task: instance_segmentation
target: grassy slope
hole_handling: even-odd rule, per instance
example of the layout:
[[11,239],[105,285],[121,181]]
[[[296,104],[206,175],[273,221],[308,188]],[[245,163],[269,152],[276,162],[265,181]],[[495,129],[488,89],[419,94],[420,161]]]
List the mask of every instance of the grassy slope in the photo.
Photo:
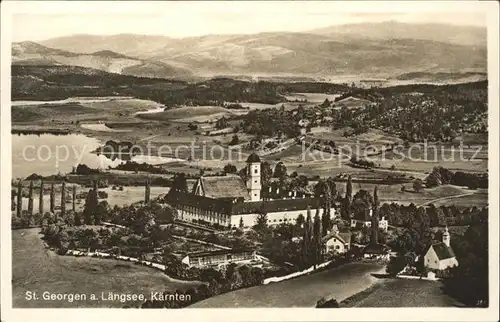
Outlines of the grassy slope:
[[442,284],[438,282],[422,280],[392,279],[394,280],[384,280],[367,291],[360,293],[344,302],[346,307],[453,307],[461,305],[448,295],[445,295],[441,289]]
[[36,291],[40,299],[43,291],[55,293],[83,293],[88,294],[95,293],[99,299],[101,292],[111,291],[121,293],[143,293],[149,297],[150,292],[167,290],[173,292],[177,289],[183,289],[195,284],[194,282],[185,282],[173,280],[164,274],[154,269],[136,265],[126,262],[84,257],[59,256],[44,248],[37,229],[13,230],[13,264],[12,271],[13,303],[14,307],[48,308],[63,307],[122,307],[129,303],[94,301],[77,302],[32,300],[28,302],[25,298],[25,291]]

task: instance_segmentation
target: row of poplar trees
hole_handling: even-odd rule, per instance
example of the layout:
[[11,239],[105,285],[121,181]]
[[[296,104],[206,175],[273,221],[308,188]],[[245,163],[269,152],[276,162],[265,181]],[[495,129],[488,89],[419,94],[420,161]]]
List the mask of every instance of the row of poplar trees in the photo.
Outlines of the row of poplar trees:
[[318,206],[313,220],[310,207],[308,207],[304,225],[304,233],[302,243],[302,263],[315,266],[319,263],[323,262],[325,253],[323,242],[323,238],[327,235],[333,224],[331,220],[331,215],[332,201],[336,192],[334,183],[325,182],[323,185],[323,195],[322,199],[323,203],[323,212],[320,217],[320,211],[321,205]]
[[[23,182],[19,181],[17,187],[16,216],[21,218],[22,212],[22,183]],[[34,185],[33,181],[30,181],[28,196],[28,215],[33,215],[34,203]],[[61,215],[64,215],[66,210],[66,191],[65,182],[63,181],[61,185],[61,203],[60,207],[61,211]],[[55,183],[51,183],[50,199],[50,203],[49,212],[55,213],[56,202],[55,201]],[[44,214],[44,200],[43,198],[44,184],[43,180],[41,180],[39,190],[39,213]],[[76,185],[72,185],[72,210],[75,211],[76,209]]]
[[[91,220],[89,218],[93,216],[98,204],[98,181],[93,181],[93,189],[90,190],[87,196],[83,213],[84,219],[88,224]],[[15,206],[16,212],[16,216],[20,218],[22,214],[22,181],[20,180],[17,185],[17,198]],[[28,210],[27,208],[28,215],[33,215],[34,203],[34,182],[30,181],[28,196]],[[61,187],[61,195],[60,214],[64,217],[66,210],[66,183],[62,180]],[[39,213],[44,215],[44,201],[43,197],[44,185],[44,181],[41,179],[39,190]],[[55,201],[55,183],[51,182],[50,199],[50,205],[49,210],[51,213],[55,213],[56,202]],[[150,197],[151,190],[150,189],[152,179],[148,178],[145,187],[145,203],[149,204],[151,200]],[[72,185],[72,211],[76,213],[76,185]]]

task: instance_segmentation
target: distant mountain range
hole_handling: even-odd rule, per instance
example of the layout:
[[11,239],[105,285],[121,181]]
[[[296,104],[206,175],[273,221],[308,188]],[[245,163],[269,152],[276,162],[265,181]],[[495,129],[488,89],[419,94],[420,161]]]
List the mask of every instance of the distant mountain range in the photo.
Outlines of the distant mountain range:
[[424,40],[470,46],[486,47],[487,41],[487,33],[485,28],[470,26],[464,26],[440,24],[416,24],[402,23],[394,21],[380,23],[363,23],[332,26],[309,31],[311,33],[336,37],[358,35],[368,38],[375,39],[413,39]]
[[192,73],[188,70],[171,66],[162,62],[146,60],[130,57],[126,55],[105,49],[90,53],[79,53],[50,48],[34,42],[26,42],[14,43],[12,46],[12,63],[15,65],[61,65],[85,67],[104,71],[114,73],[144,77],[167,78],[188,76]]
[[37,44],[32,42],[14,43],[12,51],[14,64],[56,64],[87,67],[118,73],[137,76],[166,77],[186,77],[192,75],[210,76],[217,75],[287,75],[327,77],[344,76],[395,78],[405,75],[439,74],[440,79],[449,73],[455,80],[462,72],[469,77],[476,73],[483,78],[487,70],[486,28],[434,24],[410,24],[395,22],[379,23],[342,25],[309,31],[305,33],[275,32],[246,35],[213,35],[176,39],[164,36],[148,36],[127,34],[108,36],[76,35],[50,39]]

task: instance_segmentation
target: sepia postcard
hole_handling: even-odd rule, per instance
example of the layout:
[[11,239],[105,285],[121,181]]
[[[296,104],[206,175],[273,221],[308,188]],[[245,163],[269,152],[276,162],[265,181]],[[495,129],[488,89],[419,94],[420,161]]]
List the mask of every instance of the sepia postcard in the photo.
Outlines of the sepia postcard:
[[169,320],[174,321],[498,321],[498,232],[499,72],[498,3],[471,1],[355,1],[4,1],[1,19],[1,321]]

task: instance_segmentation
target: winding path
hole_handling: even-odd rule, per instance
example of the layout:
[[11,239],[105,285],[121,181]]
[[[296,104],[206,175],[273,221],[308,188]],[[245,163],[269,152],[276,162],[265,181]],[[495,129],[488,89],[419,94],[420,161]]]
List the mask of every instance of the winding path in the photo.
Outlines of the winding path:
[[385,265],[371,262],[356,262],[343,265],[340,267],[283,281],[278,283],[271,283],[242,289],[222,294],[196,303],[189,307],[198,308],[246,308],[257,307],[261,308],[266,307],[276,308],[307,307],[315,307],[317,301],[323,297],[328,298],[334,298],[341,301],[362,291],[376,283],[378,279],[372,276],[373,273],[380,273],[385,272]]
[[439,201],[451,199],[463,197],[475,194],[475,192],[469,192],[471,193],[466,193],[457,195],[442,197],[425,202],[417,206],[419,207],[431,204],[436,202]]

